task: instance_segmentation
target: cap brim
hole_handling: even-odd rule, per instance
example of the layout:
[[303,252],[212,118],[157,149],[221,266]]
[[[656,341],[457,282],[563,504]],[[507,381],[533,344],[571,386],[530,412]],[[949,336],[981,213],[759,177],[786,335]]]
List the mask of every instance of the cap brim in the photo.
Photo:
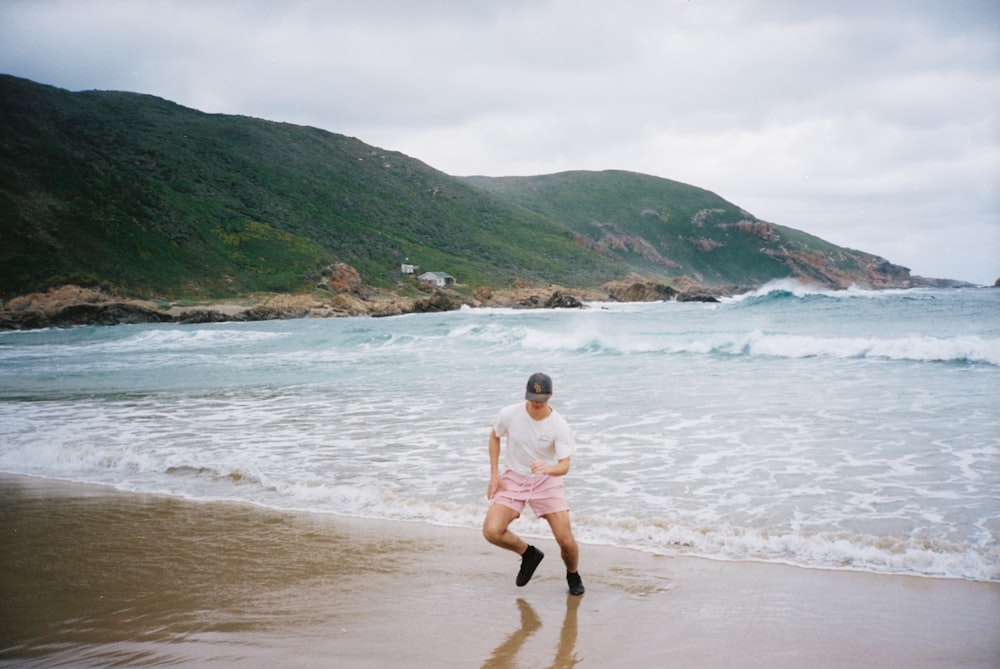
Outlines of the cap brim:
[[547,402],[551,398],[551,394],[535,394],[537,393],[526,392],[525,397],[526,400],[540,402]]

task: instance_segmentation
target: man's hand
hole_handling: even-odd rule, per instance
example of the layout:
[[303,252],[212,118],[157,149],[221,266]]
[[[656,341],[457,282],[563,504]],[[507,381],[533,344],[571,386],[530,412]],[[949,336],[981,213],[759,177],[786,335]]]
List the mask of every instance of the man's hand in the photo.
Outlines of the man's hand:
[[496,475],[492,475],[488,486],[487,497],[491,501],[498,491],[506,489],[502,481],[502,477],[498,474]]
[[541,474],[553,476],[562,476],[568,473],[570,466],[570,458],[568,457],[560,460],[554,465],[547,464],[540,460],[536,460],[532,463],[531,470],[533,475],[537,475]]

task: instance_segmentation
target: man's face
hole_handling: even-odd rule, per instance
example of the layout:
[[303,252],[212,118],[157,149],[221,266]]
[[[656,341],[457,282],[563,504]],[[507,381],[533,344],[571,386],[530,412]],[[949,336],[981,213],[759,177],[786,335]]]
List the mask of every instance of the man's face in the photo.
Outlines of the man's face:
[[547,405],[547,401],[542,401],[528,400],[528,404],[530,408],[533,412],[540,412],[544,410]]

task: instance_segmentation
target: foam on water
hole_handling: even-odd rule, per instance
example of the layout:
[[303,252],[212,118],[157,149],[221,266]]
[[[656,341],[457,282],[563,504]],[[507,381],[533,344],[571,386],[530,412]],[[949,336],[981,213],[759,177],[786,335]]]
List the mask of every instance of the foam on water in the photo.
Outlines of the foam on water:
[[923,337],[907,337],[896,339],[866,338],[835,338],[764,333],[758,330],[736,333],[681,333],[671,336],[625,335],[606,332],[595,326],[555,336],[548,332],[526,328],[521,339],[525,348],[543,351],[560,351],[620,354],[659,352],[669,354],[681,353],[798,358],[820,356],[838,358],[865,358],[930,362],[979,363],[1000,365],[1000,339],[988,339],[977,336],[963,336],[947,338]]
[[[0,470],[208,500],[235,500],[277,508],[478,528],[485,510],[486,444],[491,418],[500,407],[517,399],[527,373],[546,369],[556,378],[556,405],[573,426],[580,447],[567,482],[578,540],[666,554],[995,581],[1000,579],[1000,372],[997,292],[815,292],[785,284],[716,305],[668,303],[595,306],[585,311],[473,310],[389,319],[336,319],[197,326],[126,326],[0,335]],[[523,535],[547,535],[547,526],[529,514],[518,523]]]
[[760,288],[739,295],[724,297],[724,301],[737,302],[746,301],[755,302],[763,299],[810,298],[850,299],[854,298],[873,299],[893,299],[901,297],[905,299],[920,299],[925,295],[919,291],[900,289],[878,290],[866,289],[853,286],[845,290],[841,290],[826,288],[812,284],[806,284],[790,278],[772,280]]

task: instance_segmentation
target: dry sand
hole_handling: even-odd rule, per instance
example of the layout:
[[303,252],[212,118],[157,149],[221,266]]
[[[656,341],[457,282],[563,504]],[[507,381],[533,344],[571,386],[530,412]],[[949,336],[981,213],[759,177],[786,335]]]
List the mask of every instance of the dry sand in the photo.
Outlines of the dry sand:
[[227,503],[196,503],[155,496],[124,494],[101,488],[0,475],[0,666],[45,666],[374,667],[626,667],[1000,667],[1000,584],[801,569],[787,566],[661,557],[620,549],[583,545],[581,567],[588,590],[583,597],[568,596],[557,547],[549,540],[534,541],[548,554],[528,587],[514,586],[517,557],[485,544],[477,531],[394,522],[354,520],[319,514],[286,513]]

